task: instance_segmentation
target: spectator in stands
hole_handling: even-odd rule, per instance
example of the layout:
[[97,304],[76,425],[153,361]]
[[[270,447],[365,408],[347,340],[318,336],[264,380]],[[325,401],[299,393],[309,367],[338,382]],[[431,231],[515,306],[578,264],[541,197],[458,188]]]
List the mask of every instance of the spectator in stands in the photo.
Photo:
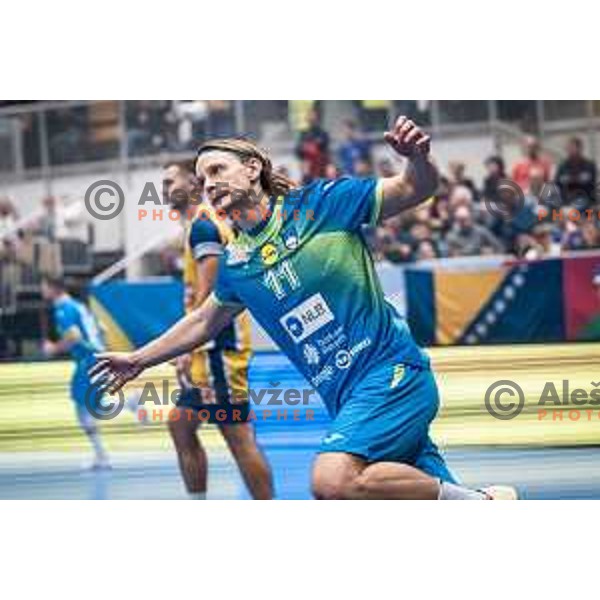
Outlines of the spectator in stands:
[[7,197],[0,197],[0,239],[5,238],[8,234],[14,230],[18,220],[18,214],[11,200]]
[[412,250],[411,256],[412,260],[417,260],[419,249],[425,241],[434,246],[436,256],[443,256],[442,247],[438,242],[432,229],[429,223],[421,221],[416,221],[410,226],[409,233],[409,238],[403,237],[401,241],[405,240],[409,242]]
[[393,263],[403,263],[413,261],[413,246],[412,239],[407,235],[401,233],[399,237],[393,227],[388,224],[377,229],[376,234],[376,245],[379,258],[387,260]]
[[451,218],[453,218],[454,214],[458,207],[462,206],[466,206],[472,209],[473,207],[473,195],[471,190],[465,186],[455,186],[449,185],[448,210]]
[[450,175],[449,180],[451,186],[460,186],[468,188],[472,194],[472,198],[474,201],[478,201],[479,197],[477,189],[472,179],[468,178],[465,173],[466,169],[465,163],[458,161],[449,161],[449,171]]
[[50,241],[57,241],[69,239],[79,239],[83,241],[87,239],[87,230],[83,203],[77,201],[67,202],[62,198],[50,195],[44,198],[42,202],[43,214],[38,221],[38,231]]
[[436,192],[436,198],[443,199],[447,201],[448,200],[453,189],[452,185],[447,177],[443,175],[440,175],[438,183],[438,189]]
[[355,171],[356,165],[367,163],[371,166],[371,145],[369,141],[364,138],[362,134],[358,129],[356,122],[352,120],[345,120],[343,126],[343,141],[340,146],[338,152],[340,166],[343,173],[351,175],[361,175]]
[[420,221],[415,221],[411,226],[409,231],[415,245],[423,240],[432,240],[432,231],[428,224]]
[[304,182],[315,178],[324,177],[326,165],[330,162],[329,157],[329,134],[320,126],[320,118],[317,110],[313,108],[309,114],[309,119],[308,128],[300,134],[296,147],[296,155],[302,162],[302,168]]
[[526,136],[523,141],[524,157],[513,166],[512,173],[512,179],[521,189],[525,193],[529,192],[531,173],[535,170],[541,171],[543,175],[543,183],[550,182],[552,167],[552,162],[548,157],[542,154],[539,142],[535,136]]
[[207,135],[210,137],[230,137],[235,135],[235,126],[231,102],[227,100],[207,100],[208,109],[207,128],[208,128]]
[[554,225],[550,223],[540,223],[535,226],[530,233],[519,235],[516,242],[518,250],[517,254],[528,260],[534,260],[547,257],[559,256],[560,252],[560,244],[556,242],[555,229]]
[[[563,220],[558,221],[561,228],[561,246],[564,251],[578,250],[581,246],[582,238],[580,226],[575,222],[569,219]],[[547,217],[544,222],[552,222],[552,218]]]
[[206,124],[208,111],[208,107],[206,101],[200,100],[180,100],[178,101],[173,101],[171,112],[175,119],[177,136],[177,149],[182,150],[193,148],[197,144],[199,139],[203,139],[206,134]]
[[17,248],[18,238],[18,232],[14,230],[18,221],[18,214],[11,200],[7,197],[0,197],[0,262],[6,260],[10,260],[14,259]]
[[448,198],[443,196],[436,196],[430,206],[430,220],[432,228],[441,236],[445,236],[450,229],[451,223]]
[[40,272],[44,275],[52,277],[62,276],[63,271],[63,264],[61,243],[70,240],[77,240],[81,242],[88,242],[88,229],[82,202],[65,203],[62,198],[48,196],[42,200],[43,212],[36,225],[36,231],[46,242],[40,246]]
[[326,165],[325,170],[325,175],[324,175],[326,179],[335,179],[340,178],[341,174],[340,170],[336,164],[331,162]]
[[583,241],[581,249],[586,250],[596,249],[600,248],[600,231],[598,227],[598,222],[594,220],[588,220],[590,221],[585,221],[581,224],[582,240]]
[[517,243],[518,236],[531,233],[535,225],[539,223],[537,208],[537,201],[530,195],[517,194],[510,188],[503,188],[499,193],[503,213],[487,212],[488,207],[483,202],[486,213],[484,221],[490,230],[503,244],[508,252],[515,254],[519,254],[519,247]]
[[600,248],[600,232],[597,221],[593,220],[588,220],[578,223],[568,220],[565,227],[565,233],[563,237],[562,247],[566,251],[591,250]]
[[175,140],[177,136],[177,123],[168,101],[128,101],[127,105],[127,128],[128,148],[130,156],[138,156],[155,153],[167,148],[169,138]]
[[498,193],[498,188],[500,181],[507,178],[504,161],[501,156],[491,156],[485,161],[485,165],[487,172],[483,185],[483,197],[488,200],[497,205],[500,199]]
[[72,107],[70,108],[61,108],[46,112],[47,125],[49,141],[50,160],[52,164],[61,164],[78,162],[85,158],[85,136],[87,124],[87,107]]
[[422,239],[417,245],[415,254],[415,258],[417,261],[426,260],[430,260],[435,259],[440,257],[439,249],[435,243],[431,240],[427,239]]
[[562,204],[571,204],[579,208],[585,208],[596,200],[597,169],[595,163],[584,156],[582,139],[573,136],[566,145],[567,157],[558,167],[555,178],[555,182],[558,187],[561,196]]
[[150,153],[152,148],[152,134],[150,130],[150,116],[148,111],[141,108],[138,110],[132,111],[127,120],[128,123],[127,138],[128,151],[130,156],[138,156]]
[[504,248],[501,242],[487,229],[475,223],[471,206],[466,205],[462,205],[457,207],[454,213],[452,227],[446,238],[449,256],[476,256],[491,250],[496,254],[500,254],[504,252]]

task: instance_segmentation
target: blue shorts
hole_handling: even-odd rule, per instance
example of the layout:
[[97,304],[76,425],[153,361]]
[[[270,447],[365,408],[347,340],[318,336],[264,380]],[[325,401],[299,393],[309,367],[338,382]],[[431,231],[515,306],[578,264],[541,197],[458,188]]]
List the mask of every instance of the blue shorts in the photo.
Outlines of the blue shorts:
[[322,441],[320,452],[341,452],[356,455],[369,462],[387,461],[408,464],[444,481],[456,482],[439,451],[429,436],[429,427],[438,410],[439,400],[436,382],[430,369],[400,364],[388,363],[371,371],[361,382],[354,387],[335,418],[327,436]]
[[[250,353],[245,351],[234,351],[218,348],[205,351],[193,353],[191,369],[191,379],[192,387],[186,387],[182,388],[176,403],[176,407],[198,411],[207,411],[211,415],[208,421],[224,424],[235,424],[247,421],[250,410],[250,405],[248,401],[248,369],[250,358]],[[217,419],[219,413],[227,416]]]
[[88,404],[99,402],[100,396],[96,393],[95,389],[92,385],[88,372],[89,368],[95,363],[94,358],[80,360],[76,362],[76,366],[72,378],[70,387],[72,399],[78,407],[84,408]]

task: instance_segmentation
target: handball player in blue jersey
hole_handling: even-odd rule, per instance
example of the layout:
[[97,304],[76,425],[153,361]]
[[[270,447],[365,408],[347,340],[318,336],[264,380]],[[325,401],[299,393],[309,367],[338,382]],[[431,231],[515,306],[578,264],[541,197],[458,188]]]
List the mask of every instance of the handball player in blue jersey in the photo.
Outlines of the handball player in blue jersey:
[[55,342],[44,340],[43,349],[47,356],[70,354],[75,363],[75,369],[71,381],[70,390],[79,424],[91,443],[95,456],[93,469],[108,469],[110,465],[91,411],[92,403],[100,401],[100,397],[92,390],[88,371],[94,360],[94,354],[106,350],[101,330],[93,314],[84,304],[76,300],[68,294],[62,281],[57,278],[47,278],[42,281],[42,297],[52,305],[55,327],[60,339]]
[[295,190],[290,181],[274,172],[269,157],[251,141],[232,139],[208,141],[199,148],[196,166],[198,176],[203,177],[209,201],[217,211],[224,211],[234,223],[235,235],[220,260],[218,280],[212,295],[198,308],[156,340],[133,353],[101,353],[91,373],[110,391],[115,391],[147,368],[170,359],[214,338],[240,311],[247,309],[320,394],[333,420],[313,466],[312,489],[315,497],[325,499],[515,499],[515,490],[503,486],[474,491],[458,484],[428,433],[439,406],[438,391],[428,358],[416,345],[404,320],[385,299],[362,233],[364,224],[375,225],[430,198],[437,188],[438,173],[430,158],[430,137],[408,118],[400,116],[391,132],[385,132],[385,140],[407,163],[403,174],[387,178],[349,178],[318,180]]

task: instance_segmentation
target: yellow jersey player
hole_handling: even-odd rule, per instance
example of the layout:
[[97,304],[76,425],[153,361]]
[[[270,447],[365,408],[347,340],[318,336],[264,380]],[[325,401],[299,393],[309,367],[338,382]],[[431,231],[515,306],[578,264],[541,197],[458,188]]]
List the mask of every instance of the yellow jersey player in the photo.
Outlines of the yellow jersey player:
[[[201,420],[191,413],[212,402],[220,404],[238,401],[242,398],[248,399],[248,369],[251,356],[251,339],[250,319],[247,312],[243,312],[212,341],[179,358],[176,363],[177,376],[181,390],[177,404],[181,414],[179,419],[169,421],[169,429],[176,448],[180,468],[187,490],[191,497],[200,499],[205,497],[207,485],[207,455],[196,433]],[[184,299],[186,314],[199,307],[212,292],[216,279],[219,260],[225,246],[232,236],[231,228],[207,206],[199,203],[201,196],[201,183],[195,176],[193,161],[168,163],[163,170],[163,191],[173,209],[179,211],[185,225],[184,254]],[[257,445],[252,424],[243,421],[217,423],[239,469],[250,493],[254,499],[271,499],[273,494],[271,468]]]

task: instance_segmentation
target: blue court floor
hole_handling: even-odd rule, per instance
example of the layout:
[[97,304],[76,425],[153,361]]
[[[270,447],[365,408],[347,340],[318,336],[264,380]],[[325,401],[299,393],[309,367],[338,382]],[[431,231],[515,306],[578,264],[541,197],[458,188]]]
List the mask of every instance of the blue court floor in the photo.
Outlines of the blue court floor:
[[[82,467],[83,459],[73,454],[35,455],[0,455],[0,499],[184,499],[185,495],[179,476],[174,456],[167,454],[117,453],[112,456],[113,468],[110,472],[94,473]],[[516,485],[525,499],[587,499],[600,498],[600,449],[497,450],[493,449],[463,450],[453,449],[447,453],[449,462],[465,483],[476,487],[492,483],[510,483]],[[277,497],[284,499],[309,499],[309,474],[313,448],[308,445],[291,443],[285,448],[267,442],[263,444],[275,473]],[[229,456],[212,453],[209,477],[209,498],[222,499],[247,499],[248,495]]]
[[[72,452],[28,452],[0,453],[0,499],[184,499],[185,495],[178,471],[174,453],[157,449],[149,451],[132,451],[111,454],[113,470],[96,474],[85,467],[89,457]],[[478,487],[494,483],[508,483],[516,485],[524,498],[538,499],[559,498],[600,498],[600,448],[592,447],[564,448],[514,448],[513,447],[451,448],[446,453],[450,466],[465,484]],[[274,470],[277,497],[284,499],[309,499],[310,468],[316,450],[328,424],[328,418],[320,403],[316,401],[303,408],[315,411],[313,421],[256,420],[258,439]],[[244,499],[248,496],[230,456],[221,448],[210,448],[209,498]],[[268,355],[254,362],[250,384],[258,388],[305,388],[306,384],[280,355]],[[277,407],[256,406],[256,413]]]

